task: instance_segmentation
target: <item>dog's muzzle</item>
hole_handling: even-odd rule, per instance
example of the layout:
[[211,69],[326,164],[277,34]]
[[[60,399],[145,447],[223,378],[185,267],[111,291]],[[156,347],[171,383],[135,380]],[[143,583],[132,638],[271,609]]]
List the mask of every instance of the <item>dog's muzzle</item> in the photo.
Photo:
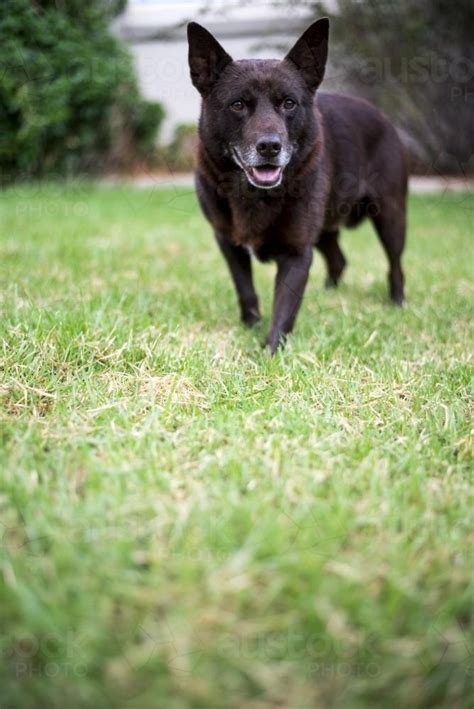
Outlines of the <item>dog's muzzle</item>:
[[283,177],[283,171],[289,161],[289,156],[286,150],[282,150],[279,154],[277,159],[267,162],[263,162],[255,149],[250,149],[244,153],[234,146],[232,148],[232,155],[235,162],[244,172],[249,182],[254,186],[261,189],[269,189],[277,187],[281,184]]

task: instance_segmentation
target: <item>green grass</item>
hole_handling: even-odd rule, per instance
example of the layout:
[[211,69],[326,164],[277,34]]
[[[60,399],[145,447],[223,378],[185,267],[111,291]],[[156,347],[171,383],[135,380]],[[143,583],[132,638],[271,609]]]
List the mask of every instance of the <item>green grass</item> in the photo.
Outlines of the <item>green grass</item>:
[[[189,708],[471,707],[472,658],[468,631],[472,605],[472,516],[469,399],[472,299],[472,199],[465,195],[412,196],[406,266],[408,305],[402,312],[386,304],[385,259],[369,224],[342,237],[350,266],[338,292],[324,292],[322,262],[317,257],[295,333],[284,352],[271,359],[260,345],[266,330],[248,332],[239,325],[234,293],[224,264],[191,192],[48,185],[7,190],[0,201],[1,344],[0,363],[0,530],[0,703],[2,707],[185,709]],[[268,325],[274,266],[256,266],[256,277]]]

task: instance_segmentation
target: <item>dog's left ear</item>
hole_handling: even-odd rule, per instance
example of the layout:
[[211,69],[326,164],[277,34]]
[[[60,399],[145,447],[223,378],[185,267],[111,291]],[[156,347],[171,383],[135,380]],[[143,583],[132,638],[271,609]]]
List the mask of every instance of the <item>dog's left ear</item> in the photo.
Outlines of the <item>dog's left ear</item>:
[[319,86],[323,79],[327,58],[328,48],[329,18],[322,18],[314,23],[306,30],[283,60],[289,62],[295,65],[302,75],[310,91],[314,92]]
[[233,60],[209,31],[197,23],[191,22],[187,27],[189,50],[188,57],[192,83],[203,96],[207,95],[218,78],[223,69]]

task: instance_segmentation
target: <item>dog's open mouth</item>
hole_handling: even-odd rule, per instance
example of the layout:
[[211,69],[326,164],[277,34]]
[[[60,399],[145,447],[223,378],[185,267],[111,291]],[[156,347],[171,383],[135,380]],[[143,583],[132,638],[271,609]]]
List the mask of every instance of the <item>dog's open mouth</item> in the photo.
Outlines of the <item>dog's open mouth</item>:
[[264,165],[260,166],[255,166],[247,168],[246,172],[249,179],[256,187],[265,187],[267,188],[276,186],[280,183],[282,176],[283,168],[279,166],[269,165]]

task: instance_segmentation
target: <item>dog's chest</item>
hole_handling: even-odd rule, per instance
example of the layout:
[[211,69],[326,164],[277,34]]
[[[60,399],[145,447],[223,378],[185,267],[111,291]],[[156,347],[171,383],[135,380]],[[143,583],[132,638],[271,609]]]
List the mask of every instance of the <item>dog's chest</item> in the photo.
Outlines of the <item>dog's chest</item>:
[[276,199],[256,200],[235,200],[230,202],[232,218],[232,239],[236,244],[248,247],[255,251],[271,238],[279,229],[284,211],[282,202]]

